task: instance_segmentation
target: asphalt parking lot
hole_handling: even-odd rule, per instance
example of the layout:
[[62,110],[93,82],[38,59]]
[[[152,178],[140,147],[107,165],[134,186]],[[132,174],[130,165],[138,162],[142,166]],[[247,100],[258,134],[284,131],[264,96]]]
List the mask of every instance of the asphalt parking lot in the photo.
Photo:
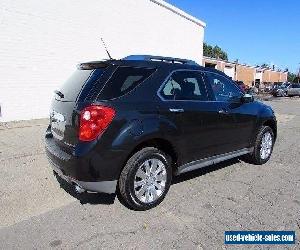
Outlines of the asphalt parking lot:
[[[132,211],[123,206],[114,196],[106,195],[84,194],[78,196],[66,187],[68,192],[61,188],[52,173],[44,153],[43,136],[48,120],[39,120],[4,124],[0,124],[0,249],[88,249],[95,248],[126,249],[150,249],[154,248],[171,249],[249,249],[244,246],[224,246],[224,230],[296,230],[296,244],[289,246],[278,246],[279,249],[300,249],[300,98],[279,98],[266,102],[276,111],[278,122],[278,137],[271,160],[263,166],[250,165],[238,159],[229,161],[181,176],[176,178],[164,202],[159,206],[149,211],[141,212]],[[250,249],[278,249],[274,246],[254,246]]]

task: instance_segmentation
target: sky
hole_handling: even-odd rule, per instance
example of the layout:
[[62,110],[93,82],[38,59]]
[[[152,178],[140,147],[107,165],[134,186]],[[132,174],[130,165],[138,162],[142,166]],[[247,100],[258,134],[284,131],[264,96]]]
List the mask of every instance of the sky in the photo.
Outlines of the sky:
[[171,4],[179,8],[206,23],[204,41],[211,45],[217,45],[227,52],[230,60],[234,60],[239,59],[239,62],[253,65],[266,63],[273,64],[282,69],[288,68],[292,72],[298,72],[300,64],[300,0],[247,0],[166,0]]

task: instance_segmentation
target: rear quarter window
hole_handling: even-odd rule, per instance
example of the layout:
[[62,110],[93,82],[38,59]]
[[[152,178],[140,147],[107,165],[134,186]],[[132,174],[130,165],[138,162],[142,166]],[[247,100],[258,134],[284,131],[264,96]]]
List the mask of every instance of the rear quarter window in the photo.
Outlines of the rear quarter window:
[[77,97],[83,86],[92,73],[94,71],[90,70],[76,70],[64,83],[60,88],[60,91],[63,93],[64,97],[65,100],[72,101],[76,100]]
[[82,70],[78,69],[71,75],[59,89],[60,91],[64,96],[63,100],[66,101],[75,101],[82,90],[84,86],[86,86],[89,84],[94,84],[100,77],[103,73],[104,70],[102,69]]
[[101,92],[98,97],[98,99],[111,99],[119,97],[124,95],[132,90],[137,86],[144,81],[154,73],[155,69],[151,68],[145,68],[125,67],[118,67],[111,77]]

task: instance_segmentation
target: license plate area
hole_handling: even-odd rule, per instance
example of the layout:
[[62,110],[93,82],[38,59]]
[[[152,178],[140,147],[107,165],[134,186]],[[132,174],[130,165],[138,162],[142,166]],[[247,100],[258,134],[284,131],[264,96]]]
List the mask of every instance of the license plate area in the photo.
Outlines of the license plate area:
[[55,111],[52,111],[51,116],[51,131],[54,137],[59,140],[63,140],[64,136],[65,129],[66,125],[66,121],[64,115]]

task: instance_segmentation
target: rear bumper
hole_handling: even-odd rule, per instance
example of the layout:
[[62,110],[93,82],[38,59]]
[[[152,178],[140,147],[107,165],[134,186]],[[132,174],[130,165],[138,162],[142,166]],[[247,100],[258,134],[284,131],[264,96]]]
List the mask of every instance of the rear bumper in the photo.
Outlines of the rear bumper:
[[110,194],[115,193],[117,184],[117,180],[108,181],[104,181],[90,182],[76,180],[76,179],[69,176],[65,175],[59,167],[49,158],[48,158],[52,168],[55,173],[61,178],[70,184],[74,184],[77,185],[83,189],[90,192],[106,193]]
[[69,183],[78,185],[80,187],[88,191],[106,193],[115,193],[117,183],[123,164],[126,159],[126,152],[121,150],[113,150],[97,145],[93,147],[82,145],[83,144],[77,146],[80,147],[80,154],[76,153],[76,150],[79,151],[77,147],[70,150],[66,150],[64,149],[56,143],[54,138],[45,138],[45,151],[52,168],[60,177]]

